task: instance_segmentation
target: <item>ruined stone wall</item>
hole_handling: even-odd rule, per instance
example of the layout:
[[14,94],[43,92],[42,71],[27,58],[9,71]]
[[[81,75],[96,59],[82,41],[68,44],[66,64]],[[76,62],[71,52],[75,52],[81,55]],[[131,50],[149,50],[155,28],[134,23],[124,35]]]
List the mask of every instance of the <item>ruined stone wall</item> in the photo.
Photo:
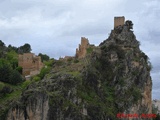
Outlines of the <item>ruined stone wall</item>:
[[81,44],[79,44],[79,48],[76,49],[76,57],[79,58],[84,58],[86,54],[86,50],[89,46],[89,42],[87,38],[83,37],[81,37]]
[[22,73],[24,76],[31,75],[32,76],[38,74],[43,66],[43,63],[41,61],[41,57],[40,56],[36,56],[32,53],[24,53],[23,55],[19,55],[18,62],[18,66],[21,66],[23,69]]
[[114,28],[121,25],[124,25],[125,19],[125,17],[123,16],[121,17],[114,17]]

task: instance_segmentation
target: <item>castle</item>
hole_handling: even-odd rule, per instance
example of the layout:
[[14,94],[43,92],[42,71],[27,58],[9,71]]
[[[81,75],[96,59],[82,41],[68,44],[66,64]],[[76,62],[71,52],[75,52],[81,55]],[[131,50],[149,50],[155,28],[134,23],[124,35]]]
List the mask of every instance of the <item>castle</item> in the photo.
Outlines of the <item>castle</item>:
[[125,21],[125,17],[123,16],[121,17],[114,17],[114,28],[118,26],[120,26],[124,25]]
[[87,38],[83,37],[81,37],[81,44],[79,44],[79,48],[76,49],[76,57],[79,58],[84,58],[86,55],[87,51],[85,50],[89,47],[90,43],[89,45],[89,40]]
[[41,63],[41,58],[40,56],[36,56],[34,53],[26,53],[22,54],[21,56],[21,53],[18,57],[18,66],[21,66],[23,68],[22,73],[24,76],[29,76],[27,75],[32,76],[40,73],[41,68],[44,66],[42,62]]
[[[85,57],[87,52],[87,48],[91,47],[92,46],[94,45],[90,45],[89,40],[87,38],[83,37],[81,37],[81,44],[79,44],[79,48],[76,49],[76,58],[84,58]],[[121,17],[114,17],[114,28],[118,27],[119,26],[123,26],[125,22],[125,17],[123,16]]]

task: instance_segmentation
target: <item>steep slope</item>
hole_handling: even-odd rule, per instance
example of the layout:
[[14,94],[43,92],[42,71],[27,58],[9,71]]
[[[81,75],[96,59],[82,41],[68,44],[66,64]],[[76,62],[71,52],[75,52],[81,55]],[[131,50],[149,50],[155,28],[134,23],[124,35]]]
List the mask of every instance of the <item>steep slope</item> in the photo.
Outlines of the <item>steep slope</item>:
[[150,75],[151,66],[146,55],[139,49],[139,43],[131,30],[132,26],[132,21],[127,21],[125,25],[117,27],[112,31],[108,39],[101,43],[98,47],[92,48],[92,53],[91,50],[84,59],[77,60],[73,58],[69,60],[63,60],[55,62],[52,69],[51,73],[46,76],[42,81],[35,83],[29,86],[23,93],[21,99],[14,104],[8,112],[6,116],[7,120],[74,120],[116,120],[119,112],[127,114],[128,113],[132,114],[135,113],[140,115],[141,113],[147,114],[151,113],[151,97],[152,83]]

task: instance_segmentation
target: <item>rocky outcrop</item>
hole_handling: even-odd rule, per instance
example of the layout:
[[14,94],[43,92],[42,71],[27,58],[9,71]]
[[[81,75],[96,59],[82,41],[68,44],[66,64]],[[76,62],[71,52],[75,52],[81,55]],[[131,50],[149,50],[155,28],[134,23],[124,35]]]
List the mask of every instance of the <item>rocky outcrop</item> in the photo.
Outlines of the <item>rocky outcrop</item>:
[[[147,57],[139,48],[139,42],[137,41],[133,31],[129,30],[132,28],[132,21],[127,21],[125,25],[116,27],[112,30],[110,35],[108,39],[104,41],[97,47],[92,50],[90,54],[87,54],[85,58],[78,61],[72,60],[68,61],[68,63],[60,63],[63,61],[59,61],[54,64],[52,72],[45,77],[42,81],[32,84],[24,91],[20,100],[13,106],[12,106],[7,115],[7,120],[74,120],[114,120],[118,119],[116,115],[119,113],[130,114],[147,114],[151,113],[151,97],[152,83],[151,79],[150,74],[151,67]],[[77,68],[78,65],[81,68]],[[139,120],[142,118],[137,118]]]
[[[123,108],[123,112],[127,114],[135,114],[133,113],[139,114],[139,115],[144,113],[149,114],[152,112],[151,94],[152,88],[152,83],[150,75],[151,65],[149,61],[148,62],[148,58],[139,48],[139,42],[137,41],[135,36],[131,30],[133,25],[131,21],[126,21],[126,24],[123,26],[119,26],[112,30],[110,37],[102,43],[100,45],[103,52],[104,50],[103,56],[105,56],[106,60],[108,59],[112,67],[112,73],[114,76],[111,83],[114,84],[115,90],[115,95],[120,99],[116,99],[117,107],[122,110]],[[120,84],[116,84],[116,82],[121,82]]]
[[156,100],[156,99],[152,101],[153,110],[152,111],[157,114],[159,113],[160,115],[160,100]]
[[46,94],[34,91],[31,91],[34,89],[30,89],[30,90],[24,92],[22,96],[21,103],[16,103],[15,107],[13,107],[13,108],[9,110],[7,118],[7,120],[42,120],[40,119],[45,120],[48,118],[49,103],[48,105],[49,102],[47,97]]

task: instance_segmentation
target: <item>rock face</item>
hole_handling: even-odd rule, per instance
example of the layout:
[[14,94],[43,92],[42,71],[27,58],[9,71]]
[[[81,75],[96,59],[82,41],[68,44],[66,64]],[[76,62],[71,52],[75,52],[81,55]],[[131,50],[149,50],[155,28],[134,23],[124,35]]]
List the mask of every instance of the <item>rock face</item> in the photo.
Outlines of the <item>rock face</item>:
[[18,104],[17,102],[17,105],[11,109],[10,109],[8,113],[9,113],[7,117],[7,120],[41,120],[41,119],[45,120],[47,119],[48,109],[49,111],[49,106],[48,102],[49,103],[48,99],[46,95],[42,93],[33,93],[34,98],[31,96],[29,96],[30,92],[32,92],[31,89],[30,91],[26,91],[22,96],[23,96],[21,100],[21,102],[24,104]]
[[[132,22],[128,21],[125,25],[116,27],[112,30],[110,35],[108,39],[103,42],[89,54],[83,59],[77,63],[70,62],[61,64],[59,63],[54,63],[52,72],[46,76],[43,80],[30,85],[23,93],[21,98],[8,112],[6,120],[114,120],[118,119],[116,115],[119,113],[130,114],[147,114],[151,113],[151,97],[152,83],[150,75],[151,66],[146,55],[139,49],[139,43],[131,30],[132,26]],[[75,65],[80,66],[79,69]]]
[[153,110],[151,111],[155,111],[156,115],[157,114],[159,113],[160,115],[160,100],[153,100],[152,102]]
[[[139,42],[137,41],[135,36],[131,30],[133,25],[131,21],[126,21],[125,25],[116,27],[111,33],[109,38],[107,40],[100,44],[101,48],[103,52],[103,57],[109,60],[110,65],[111,63],[112,69],[112,74],[115,75],[112,79],[112,83],[116,85],[115,86],[116,95],[119,99],[116,100],[119,107],[121,109],[125,108],[125,113],[139,113],[137,114],[146,113],[151,113],[152,109],[151,97],[152,83],[150,75],[151,65],[149,61],[148,62],[148,58],[139,48]],[[115,84],[117,82],[121,82],[125,85],[119,84]],[[119,100],[123,99],[126,98],[126,102]],[[136,105],[133,101],[137,101]],[[118,75],[117,72],[121,72]],[[130,95],[127,93],[130,92]]]

